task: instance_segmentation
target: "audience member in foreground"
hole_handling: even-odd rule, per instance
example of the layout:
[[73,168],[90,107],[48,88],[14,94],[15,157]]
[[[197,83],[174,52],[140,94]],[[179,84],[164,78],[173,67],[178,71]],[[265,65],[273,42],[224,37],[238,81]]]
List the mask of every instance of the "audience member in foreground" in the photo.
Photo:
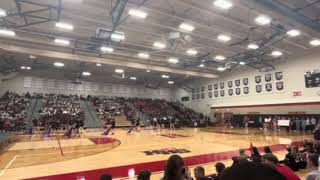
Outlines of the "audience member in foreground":
[[205,174],[205,169],[203,167],[199,166],[195,168],[194,171],[194,176],[196,180],[208,180],[211,178],[206,177]]
[[110,174],[103,174],[100,178],[100,180],[112,180],[112,175]]
[[275,169],[267,165],[259,163],[248,162],[246,163],[240,163],[227,168],[222,172],[220,180],[286,180],[286,178],[280,173]]
[[261,156],[257,147],[252,147],[251,154],[252,152],[251,158],[254,163],[261,163],[261,157],[263,156]]
[[268,153],[273,154],[270,147],[269,146],[265,146],[264,149],[264,153],[267,154]]
[[308,164],[309,168],[313,169],[313,171],[307,174],[306,179],[307,180],[319,180],[320,178],[320,171],[318,170],[319,162],[318,163],[319,155],[317,154],[310,154],[308,157]]
[[182,158],[178,155],[174,155],[170,156],[166,163],[165,167],[164,178],[163,176],[162,180],[192,180],[192,178],[189,169],[186,167],[184,162]]
[[225,165],[223,163],[219,162],[215,164],[215,166],[217,174],[215,174],[211,177],[215,180],[220,180],[221,173],[222,173],[225,168]]
[[137,180],[150,180],[151,172],[148,170],[144,170],[140,172],[137,178]]
[[300,179],[290,168],[285,165],[281,165],[278,160],[278,159],[275,155],[271,154],[265,154],[264,153],[263,158],[264,163],[265,163],[277,169],[282,175],[286,177],[287,180],[300,180]]

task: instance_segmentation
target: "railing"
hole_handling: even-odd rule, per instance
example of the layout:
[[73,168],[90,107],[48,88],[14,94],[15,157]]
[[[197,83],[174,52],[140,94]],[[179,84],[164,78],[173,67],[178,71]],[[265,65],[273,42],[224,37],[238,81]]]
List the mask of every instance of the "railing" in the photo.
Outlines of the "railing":
[[36,99],[32,99],[32,101],[30,105],[30,106],[33,105],[31,110],[30,111],[28,107],[28,112],[30,112],[30,113],[27,118],[27,129],[31,128],[31,123],[32,125],[31,120],[32,119],[36,106],[38,100]]

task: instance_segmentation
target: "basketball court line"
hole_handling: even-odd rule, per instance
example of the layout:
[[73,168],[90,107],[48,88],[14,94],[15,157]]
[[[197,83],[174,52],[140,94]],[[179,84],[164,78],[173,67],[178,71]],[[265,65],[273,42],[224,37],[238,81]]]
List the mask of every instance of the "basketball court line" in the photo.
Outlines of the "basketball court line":
[[[81,152],[86,152],[97,151],[104,150],[108,150],[110,149],[102,148],[98,148],[96,149],[81,150],[73,151],[63,151],[64,154],[72,153]],[[55,153],[40,153],[29,155],[18,155],[16,156],[23,157],[29,157],[38,156],[47,155],[62,154],[57,152]]]
[[0,176],[2,176],[6,170],[10,167],[12,163],[16,160],[17,156],[16,154],[11,160],[0,173]]

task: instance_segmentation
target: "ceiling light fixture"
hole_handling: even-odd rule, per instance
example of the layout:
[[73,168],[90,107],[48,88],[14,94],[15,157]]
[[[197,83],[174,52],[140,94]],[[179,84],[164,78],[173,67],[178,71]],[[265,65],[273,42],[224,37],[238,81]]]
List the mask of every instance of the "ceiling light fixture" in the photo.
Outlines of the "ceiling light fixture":
[[0,29],[0,35],[5,36],[11,36],[12,37],[16,35],[14,31],[6,29]]
[[230,9],[233,5],[231,1],[227,0],[215,0],[213,4],[214,4],[214,6],[218,7],[225,10]]
[[220,61],[222,61],[226,59],[226,57],[221,55],[217,55],[217,57],[216,55],[214,59]]
[[155,48],[162,49],[166,48],[166,44],[158,41],[157,41],[153,43],[153,45]]
[[283,55],[284,54],[280,51],[277,50],[273,51],[272,51],[271,55],[275,57],[278,57]]
[[148,69],[145,71],[148,72],[148,73],[152,71]]
[[168,84],[174,84],[174,81],[168,81]]
[[259,16],[255,18],[255,22],[259,25],[260,25],[264,26],[270,24],[271,22],[271,18],[269,16],[265,15],[259,15]]
[[185,31],[190,32],[194,30],[196,28],[194,26],[188,23],[181,23],[179,27],[180,29]]
[[99,63],[96,64],[97,67],[101,67],[102,65]]
[[137,18],[145,19],[146,18],[148,14],[144,11],[136,9],[130,9],[128,13],[130,15]]
[[231,37],[227,35],[222,34],[217,37],[218,40],[223,42],[227,42],[231,40]]
[[129,78],[132,80],[136,80],[137,78],[133,76]]
[[164,75],[161,76],[162,78],[167,79],[171,77],[169,76],[164,74]]
[[58,28],[66,30],[71,31],[74,29],[73,25],[65,22],[56,22],[55,26]]
[[101,48],[100,46],[100,51],[104,53],[111,53],[115,50],[111,47],[103,46]]
[[315,47],[320,46],[320,39],[314,39],[310,41],[310,45],[315,46]]
[[176,64],[179,62],[179,59],[175,58],[169,58],[168,61],[169,63]]
[[144,52],[140,52],[139,54],[138,52],[138,57],[143,59],[147,59],[151,56],[149,54]]
[[19,68],[23,70],[27,68],[25,66],[21,66],[21,67]]
[[115,32],[111,34],[111,40],[117,42],[123,41],[125,38],[125,34],[123,32],[119,32],[115,31]]
[[204,66],[204,64],[200,64],[199,67],[203,68]]
[[227,70],[226,69],[225,67],[218,67],[217,70],[222,72],[223,71]]
[[240,65],[244,65],[247,64],[243,61],[240,61],[239,63]]
[[92,74],[89,72],[82,72],[82,75],[85,76],[90,76]]
[[66,46],[70,45],[70,41],[65,39],[56,38],[54,41],[55,43],[59,45]]
[[197,55],[198,51],[194,49],[188,49],[186,52],[188,55],[193,56]]
[[26,68],[27,70],[31,70],[31,67],[27,66]]
[[115,72],[118,73],[124,73],[124,70],[122,69],[115,69]]
[[59,62],[56,62],[55,61],[54,66],[59,67],[64,67],[64,63]]
[[29,58],[32,59],[36,59],[37,57],[33,55],[29,55]]
[[300,31],[296,29],[292,29],[292,30],[287,31],[287,35],[289,35],[291,37],[295,37],[300,35],[302,33]]
[[248,49],[253,49],[254,50],[259,48],[260,47],[256,44],[252,43],[248,45]]
[[0,8],[0,17],[6,17],[7,16],[7,12],[3,9]]

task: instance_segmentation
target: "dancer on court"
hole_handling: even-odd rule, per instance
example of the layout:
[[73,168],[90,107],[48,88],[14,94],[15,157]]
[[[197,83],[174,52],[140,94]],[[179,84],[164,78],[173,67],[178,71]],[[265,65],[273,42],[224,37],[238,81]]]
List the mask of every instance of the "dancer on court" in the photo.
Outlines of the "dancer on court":
[[175,128],[175,117],[171,116],[167,118],[169,119],[169,126],[171,135],[172,134],[174,134]]
[[133,118],[132,123],[132,125],[128,131],[127,133],[130,134],[132,131],[134,129],[139,132],[140,130],[140,120],[138,117],[135,121]]
[[107,119],[106,121],[104,133],[103,131],[102,135],[107,135],[111,133],[111,135],[114,135],[114,131],[113,130],[115,127],[115,122],[114,118],[110,115]]

